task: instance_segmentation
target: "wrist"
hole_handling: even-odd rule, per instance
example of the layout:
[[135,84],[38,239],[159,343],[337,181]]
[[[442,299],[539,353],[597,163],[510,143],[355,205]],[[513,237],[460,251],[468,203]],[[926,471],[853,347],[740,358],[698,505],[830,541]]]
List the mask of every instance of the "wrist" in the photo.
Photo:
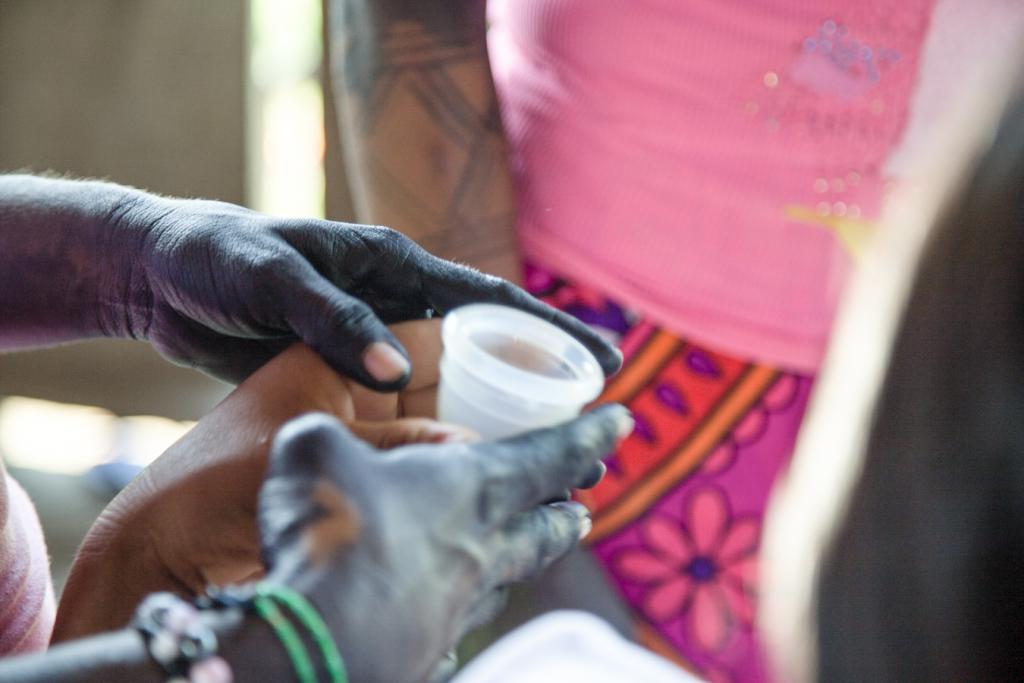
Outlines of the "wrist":
[[120,192],[111,197],[109,209],[102,217],[101,232],[105,248],[99,257],[106,260],[98,290],[97,304],[100,323],[104,336],[137,339],[146,339],[153,316],[153,296],[152,283],[148,269],[148,252],[157,232],[156,225],[173,209],[174,201],[129,188],[119,188]]
[[231,667],[236,681],[263,680],[280,681],[284,683],[298,680],[285,651],[269,625],[256,615],[237,608],[227,608],[204,612],[203,618],[218,636],[219,652]]
[[[355,668],[337,645],[336,635],[323,619],[318,609],[298,592],[283,586],[270,586],[265,583],[237,588],[240,592],[224,601],[225,593],[214,594],[213,602],[220,602],[221,607],[207,616],[207,624],[219,634],[218,639],[225,643],[219,653],[230,663],[241,660],[241,668],[234,666],[235,680],[263,679],[269,671],[275,675],[267,679],[288,681],[317,680],[355,682],[369,680],[379,680],[375,666],[365,671]],[[245,604],[231,605],[231,601],[241,596]],[[262,653],[254,660],[250,653],[255,651]],[[255,593],[248,597],[250,589]]]
[[[167,676],[176,676],[200,666],[210,658],[220,658],[230,670],[229,681],[271,680],[289,683],[298,680],[271,628],[259,618],[240,607],[225,607],[207,608],[194,612],[196,621],[188,613],[195,609],[182,601],[179,608],[174,607],[178,599],[163,600],[159,594],[148,596],[147,601],[156,599],[160,604],[156,609],[168,610],[160,618],[143,603],[137,612],[130,630],[141,639],[146,669],[157,673],[158,680],[169,680]],[[196,643],[187,650],[181,646],[186,639]],[[210,642],[204,634],[212,634],[214,641]],[[159,644],[152,642],[159,639]]]
[[44,178],[26,175],[0,175],[0,309],[5,313],[0,348],[10,349],[115,334],[119,327],[108,310],[108,303],[122,299],[124,273],[130,270],[135,232],[126,228],[132,198],[145,194],[110,183]]
[[[118,498],[104,511],[90,529],[77,553],[61,596],[52,642],[61,642],[84,637],[100,632],[114,630],[126,623],[145,596],[154,591],[181,591],[181,585],[162,559],[152,537],[153,528],[140,513],[137,523],[132,515],[121,515],[122,499]],[[130,523],[122,524],[118,519],[129,519]]]

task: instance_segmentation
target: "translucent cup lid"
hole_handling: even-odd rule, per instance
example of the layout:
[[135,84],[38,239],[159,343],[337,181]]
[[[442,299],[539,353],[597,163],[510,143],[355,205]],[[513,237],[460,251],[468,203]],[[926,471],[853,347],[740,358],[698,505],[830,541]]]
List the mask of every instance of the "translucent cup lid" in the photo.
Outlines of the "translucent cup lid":
[[453,310],[445,316],[442,333],[446,357],[479,380],[504,393],[519,396],[526,400],[557,405],[584,405],[599,396],[604,384],[604,375],[594,355],[570,334],[540,318],[514,308],[490,304],[472,304]]

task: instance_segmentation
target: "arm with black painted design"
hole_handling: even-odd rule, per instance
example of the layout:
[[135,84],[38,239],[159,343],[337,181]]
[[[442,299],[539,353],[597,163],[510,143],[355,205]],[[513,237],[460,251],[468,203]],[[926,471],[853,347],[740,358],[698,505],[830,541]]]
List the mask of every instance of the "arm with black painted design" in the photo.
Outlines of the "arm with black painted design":
[[458,260],[513,281],[521,278],[515,230],[515,202],[504,139],[486,48],[485,1],[412,2],[405,0],[330,0],[329,13],[332,82],[337,101],[350,188],[359,221],[395,227],[442,257]]
[[310,219],[279,219],[224,202],[169,198],[110,183],[0,174],[0,351],[106,336],[146,339],[167,358],[238,383],[298,339],[306,342],[338,371],[378,390],[396,390],[409,380],[408,354],[384,325],[423,317],[430,310],[442,313],[465,303],[489,302],[515,306],[556,323],[588,344],[609,374],[618,368],[620,356],[581,323],[547,306],[507,282],[432,256],[405,236],[385,228]]

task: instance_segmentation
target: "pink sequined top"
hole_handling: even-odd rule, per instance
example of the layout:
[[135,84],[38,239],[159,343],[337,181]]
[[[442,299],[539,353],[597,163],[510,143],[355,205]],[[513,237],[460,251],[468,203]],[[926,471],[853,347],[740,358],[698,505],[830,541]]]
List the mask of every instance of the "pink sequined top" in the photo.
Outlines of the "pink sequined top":
[[633,0],[500,0],[491,4],[490,52],[519,193],[519,231],[526,256],[555,271],[595,287],[673,331],[738,356],[801,371],[815,372],[821,361],[838,298],[856,253],[871,231],[889,181],[900,173],[900,160],[927,139],[927,129],[983,57],[994,34],[1009,35],[1007,17],[1020,18],[1022,3],[1010,0]]

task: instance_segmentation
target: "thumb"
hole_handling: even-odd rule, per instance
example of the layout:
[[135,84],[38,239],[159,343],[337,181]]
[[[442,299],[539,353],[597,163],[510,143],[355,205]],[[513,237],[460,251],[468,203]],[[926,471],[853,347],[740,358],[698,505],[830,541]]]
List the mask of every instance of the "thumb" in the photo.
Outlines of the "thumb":
[[301,269],[291,285],[282,289],[286,293],[283,301],[285,320],[294,333],[315,350],[339,373],[352,378],[367,387],[379,391],[395,391],[405,386],[411,376],[411,364],[407,353],[400,343],[368,305],[338,288],[310,267]]
[[272,445],[266,478],[259,495],[257,517],[264,562],[276,574],[287,573],[309,559],[310,553],[326,556],[329,545],[352,540],[358,529],[358,515],[353,494],[363,488],[364,466],[371,448],[346,429],[337,419],[323,413],[312,413],[287,422],[277,434]]
[[360,438],[378,449],[385,450],[417,443],[439,443],[473,442],[479,440],[479,434],[467,428],[424,418],[404,418],[387,421],[355,421],[348,424],[349,428]]

